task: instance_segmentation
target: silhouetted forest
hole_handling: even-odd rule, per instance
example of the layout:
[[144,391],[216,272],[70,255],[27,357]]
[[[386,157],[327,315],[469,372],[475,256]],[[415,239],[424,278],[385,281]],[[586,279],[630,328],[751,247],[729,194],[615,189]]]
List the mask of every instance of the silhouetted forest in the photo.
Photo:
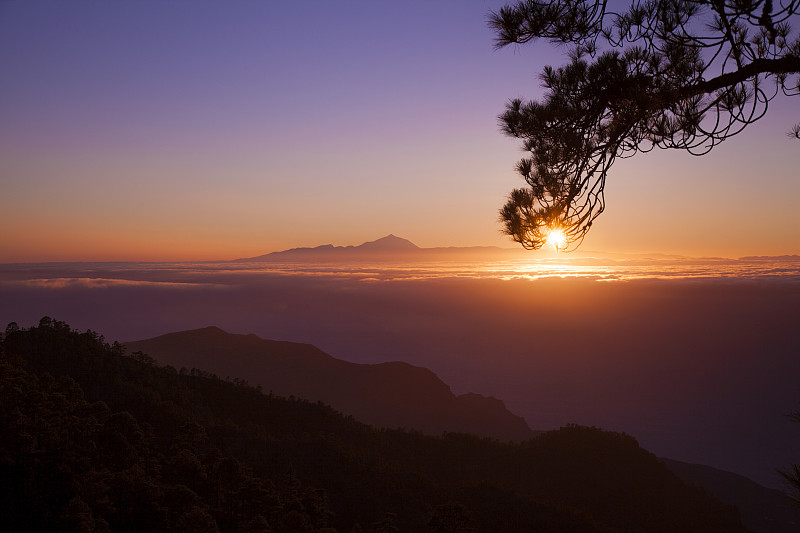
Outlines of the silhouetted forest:
[[7,531],[144,531],[379,532],[402,531],[429,532],[731,532],[744,531],[735,508],[725,506],[698,489],[684,484],[630,436],[586,427],[568,426],[516,445],[463,434],[444,434],[436,438],[405,430],[378,430],[339,414],[326,405],[268,395],[240,380],[227,381],[203,371],[161,367],[141,351],[127,355],[119,343],[108,344],[99,333],[73,331],[67,324],[44,317],[37,326],[22,330],[12,323],[6,328],[0,360],[0,511]]
[[353,363],[335,358],[312,345],[262,339],[255,335],[238,335],[211,326],[199,329],[165,334],[154,338],[123,343],[127,351],[143,351],[153,357],[159,364],[200,368],[221,376],[245,378],[251,383],[280,396],[294,395],[313,401],[321,401],[346,415],[352,415],[358,420],[377,427],[402,427],[418,430],[430,435],[438,435],[444,432],[458,432],[518,442],[536,436],[524,419],[510,412],[500,400],[470,393],[456,396],[446,384],[431,370],[401,362],[386,362],[370,365]]

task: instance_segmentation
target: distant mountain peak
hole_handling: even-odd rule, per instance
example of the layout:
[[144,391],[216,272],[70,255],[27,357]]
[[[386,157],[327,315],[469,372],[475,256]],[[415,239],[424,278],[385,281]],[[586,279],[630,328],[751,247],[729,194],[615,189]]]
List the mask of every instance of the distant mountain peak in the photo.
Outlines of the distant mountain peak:
[[368,241],[356,247],[360,249],[387,250],[415,250],[420,248],[410,241],[406,239],[398,237],[392,234],[390,234],[374,241]]
[[239,259],[235,261],[319,261],[366,260],[431,259],[437,260],[470,257],[484,257],[488,254],[507,256],[510,250],[516,253],[516,249],[502,249],[495,247],[453,247],[423,248],[406,239],[397,236],[392,233],[373,241],[368,241],[358,245],[336,246],[329,244],[322,245],[311,248],[307,247],[294,248],[253,257]]

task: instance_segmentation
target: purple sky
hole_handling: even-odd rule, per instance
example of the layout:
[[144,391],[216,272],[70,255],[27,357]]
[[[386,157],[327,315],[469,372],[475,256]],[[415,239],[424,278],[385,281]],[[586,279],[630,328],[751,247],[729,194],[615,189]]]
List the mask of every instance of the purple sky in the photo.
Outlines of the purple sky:
[[[504,1],[316,2],[126,2],[0,1],[0,226],[14,229],[0,233],[0,261],[140,259],[232,259],[298,246],[358,244],[393,232],[423,246],[472,245],[513,245],[498,232],[497,212],[511,188],[522,184],[512,169],[520,155],[518,143],[499,134],[496,118],[509,98],[540,96],[538,76],[544,63],[562,64],[563,52],[544,43],[495,51],[485,15]],[[716,255],[783,254],[800,252],[799,168],[800,144],[785,134],[800,117],[800,99],[777,100],[768,119],[701,159],[668,151],[616,163],[607,187],[607,208],[583,245],[588,249]]]

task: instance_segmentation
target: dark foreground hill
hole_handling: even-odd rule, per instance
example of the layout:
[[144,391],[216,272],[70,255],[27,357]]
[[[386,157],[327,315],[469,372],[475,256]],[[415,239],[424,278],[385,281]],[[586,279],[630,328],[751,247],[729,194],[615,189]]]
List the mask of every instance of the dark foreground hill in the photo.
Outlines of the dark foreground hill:
[[37,328],[8,330],[0,360],[0,514],[8,531],[161,531],[387,532],[391,531],[436,532],[743,532],[737,513],[700,490],[685,485],[630,436],[572,425],[515,445],[458,433],[435,437],[399,430],[377,430],[319,404],[267,395],[238,381],[230,382],[197,370],[185,373],[157,365],[146,355],[125,356],[121,344],[109,345],[95,332],[78,333],[62,323],[45,317]]
[[280,396],[294,396],[313,401],[321,401],[363,422],[380,427],[413,429],[437,436],[444,431],[472,433],[504,440],[520,441],[535,436],[524,419],[509,412],[501,401],[476,394],[455,395],[431,370],[399,362],[376,364],[357,364],[337,359],[308,344],[266,340],[253,335],[228,334],[215,326],[201,329],[168,334],[150,339],[124,343],[129,351],[142,351],[161,363],[180,368],[199,368],[219,375],[242,379]]
[[782,491],[762,486],[747,478],[733,473],[719,470],[705,465],[693,464],[662,458],[665,465],[674,473],[684,481],[707,490],[725,503],[734,505],[739,509],[741,518],[744,524],[755,533],[797,533],[800,529],[800,506]]

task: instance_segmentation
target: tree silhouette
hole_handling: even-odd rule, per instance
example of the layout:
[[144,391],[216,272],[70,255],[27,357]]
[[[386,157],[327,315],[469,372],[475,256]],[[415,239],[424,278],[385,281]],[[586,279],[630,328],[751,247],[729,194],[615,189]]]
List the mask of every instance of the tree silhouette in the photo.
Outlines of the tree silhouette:
[[[790,498],[800,507],[800,463],[795,463],[787,470],[779,470],[779,474],[783,477],[788,486],[791,491]],[[796,411],[791,414],[791,418],[796,422],[800,423],[800,411]]]
[[[513,190],[499,215],[505,232],[527,249],[540,249],[552,231],[562,232],[565,239],[560,248],[568,251],[579,246],[596,217],[604,210],[604,186],[609,169],[617,157],[627,157],[656,148],[678,148],[700,156],[765,115],[770,101],[778,94],[800,95],[800,40],[789,25],[800,9],[800,0],[633,0],[627,9],[614,12],[608,0],[524,0],[490,14],[489,25],[496,31],[496,47],[532,42],[539,37],[570,46],[568,65],[557,68],[546,66],[541,76],[546,93],[541,102],[513,99],[500,117],[503,133],[522,140],[528,154],[515,167],[529,187]],[[796,124],[790,135],[800,138],[800,124]]]
[[443,504],[436,507],[428,523],[430,530],[434,533],[477,533],[477,529],[472,522],[469,511],[463,504],[456,502]]

